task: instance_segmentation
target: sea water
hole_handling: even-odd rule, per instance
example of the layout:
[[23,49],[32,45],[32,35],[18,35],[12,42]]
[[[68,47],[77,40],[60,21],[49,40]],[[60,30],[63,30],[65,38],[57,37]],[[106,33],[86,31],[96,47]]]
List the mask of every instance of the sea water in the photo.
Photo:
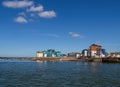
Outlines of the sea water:
[[46,62],[20,61],[0,61],[0,87],[120,87],[120,64],[105,63],[89,62],[70,61],[62,62],[64,61],[57,62],[51,61],[53,62]]

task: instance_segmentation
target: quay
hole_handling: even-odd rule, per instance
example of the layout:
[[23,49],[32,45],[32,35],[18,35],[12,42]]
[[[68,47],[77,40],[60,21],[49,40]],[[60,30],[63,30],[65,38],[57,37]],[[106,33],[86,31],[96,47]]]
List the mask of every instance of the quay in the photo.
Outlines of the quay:
[[72,57],[65,57],[57,58],[59,57],[51,58],[53,57],[40,58],[35,57],[34,59],[33,57],[33,61],[76,61],[80,60],[80,59]]
[[102,62],[113,63],[120,63],[120,58],[115,58],[117,57],[113,58],[107,57],[109,58],[102,58]]
[[120,63],[120,58],[114,57],[115,58],[111,57],[97,58],[86,58],[82,57],[78,58],[70,57],[62,57],[60,58],[56,57],[52,57],[40,58],[36,57],[28,58],[21,58],[23,57],[17,58],[13,58],[9,57],[11,58],[7,57],[0,57],[0,60],[18,60],[25,61],[23,60],[30,61],[75,61],[88,62],[99,62],[112,63]]
[[80,59],[86,62],[97,62],[110,63],[120,63],[120,58],[114,57],[106,57],[102,58],[82,58]]

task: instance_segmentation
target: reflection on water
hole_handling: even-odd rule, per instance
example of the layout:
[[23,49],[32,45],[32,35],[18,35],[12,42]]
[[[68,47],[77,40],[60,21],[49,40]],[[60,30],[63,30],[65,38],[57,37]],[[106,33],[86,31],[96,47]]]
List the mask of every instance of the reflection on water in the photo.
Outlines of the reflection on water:
[[58,62],[39,62],[23,61],[25,62],[17,61],[13,61],[15,62],[9,61],[1,61],[0,64],[0,87],[120,87],[120,65],[118,64],[107,64],[99,63],[75,62],[62,62],[64,61]]

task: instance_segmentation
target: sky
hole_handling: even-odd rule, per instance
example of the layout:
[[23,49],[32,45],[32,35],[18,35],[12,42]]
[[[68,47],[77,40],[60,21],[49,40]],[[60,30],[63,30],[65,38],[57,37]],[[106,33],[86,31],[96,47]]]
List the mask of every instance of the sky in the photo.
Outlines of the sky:
[[36,55],[36,51],[41,51],[49,49],[53,49],[63,52],[61,53],[76,52],[80,52],[84,49],[88,49],[90,45],[94,43],[97,44],[102,45],[103,48],[108,52],[120,52],[120,37],[119,39],[120,33],[120,1],[118,0],[0,0],[0,52],[0,56],[5,57],[32,57]]

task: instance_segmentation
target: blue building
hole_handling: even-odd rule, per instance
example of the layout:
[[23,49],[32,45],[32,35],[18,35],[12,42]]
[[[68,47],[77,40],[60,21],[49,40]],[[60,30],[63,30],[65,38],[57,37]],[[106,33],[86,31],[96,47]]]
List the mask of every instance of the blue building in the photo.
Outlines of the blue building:
[[108,56],[108,53],[104,50],[106,49],[102,49],[102,54],[106,56]]
[[62,57],[64,55],[59,51],[56,52],[56,57]]
[[64,55],[59,51],[55,51],[54,49],[50,49],[46,51],[43,51],[43,56],[46,57],[62,57]]

